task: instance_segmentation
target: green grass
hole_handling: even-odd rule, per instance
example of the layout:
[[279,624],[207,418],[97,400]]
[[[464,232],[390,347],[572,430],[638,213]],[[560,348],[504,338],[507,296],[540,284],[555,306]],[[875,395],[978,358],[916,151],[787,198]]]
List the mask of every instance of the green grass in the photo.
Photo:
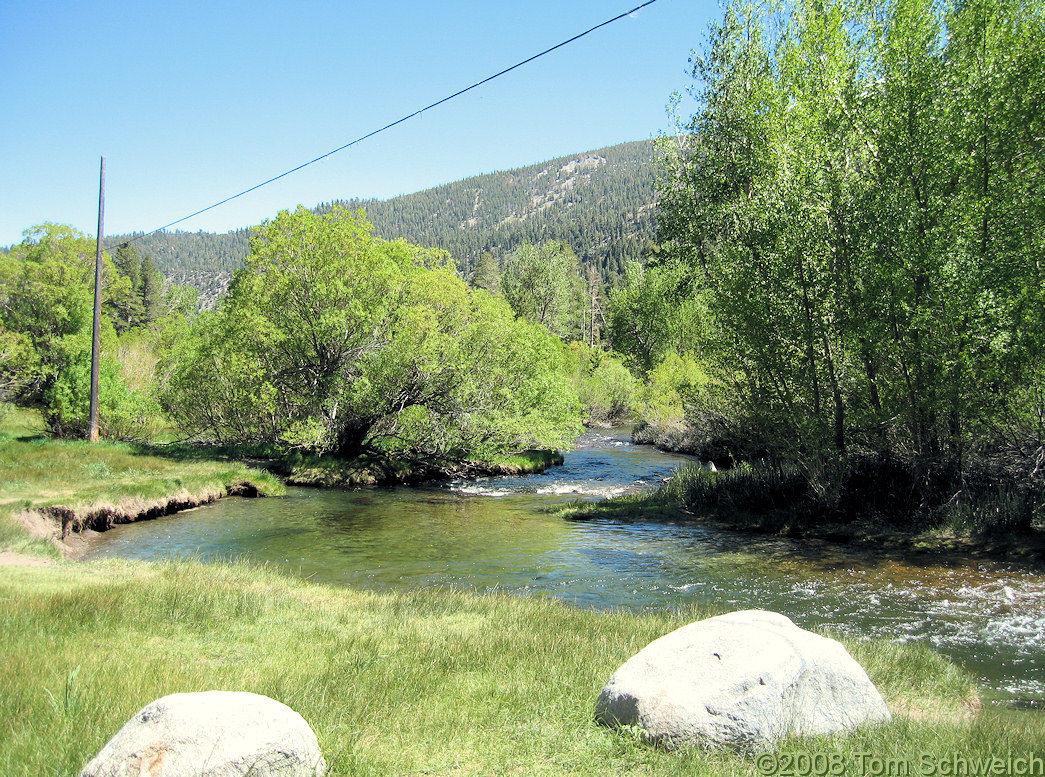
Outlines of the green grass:
[[[49,542],[29,536],[16,517],[24,511],[58,506],[72,508],[79,518],[115,515],[117,523],[174,499],[189,505],[214,499],[241,484],[249,484],[264,495],[285,493],[285,486],[271,472],[246,466],[240,459],[264,461],[293,484],[345,487],[412,481],[438,473],[412,470],[408,464],[374,456],[352,460],[296,454],[282,454],[267,446],[218,447],[180,443],[147,446],[107,442],[92,444],[79,440],[57,440],[49,437],[40,414],[24,408],[10,408],[0,420],[0,549],[54,557],[58,554]],[[549,451],[529,451],[491,463],[464,466],[463,474],[475,474],[489,470],[522,473],[539,471],[562,462],[561,454]]]
[[[129,718],[146,703],[169,693],[215,689],[252,691],[280,700],[301,713],[317,733],[333,775],[702,775],[755,775],[755,760],[724,751],[668,753],[593,724],[593,705],[600,688],[619,665],[653,639],[685,623],[714,613],[699,610],[645,615],[580,611],[552,600],[431,590],[378,594],[318,586],[245,565],[107,563],[6,569],[0,579],[0,689],[0,775],[74,775]],[[981,755],[1040,750],[1045,724],[1040,716],[985,711],[974,717],[966,706],[973,689],[967,676],[927,649],[883,643],[848,643],[895,709],[912,710],[887,725],[867,728],[850,736],[784,743],[782,750],[917,757],[919,753]]]
[[509,469],[516,470],[518,474],[526,474],[542,472],[547,469],[556,466],[561,466],[564,462],[564,455],[558,451],[548,450],[528,450],[523,452],[502,457],[493,463]]
[[140,448],[128,444],[104,442],[93,444],[79,440],[58,440],[43,436],[42,421],[30,411],[18,408],[4,418],[0,430],[0,548],[54,557],[57,552],[49,543],[29,537],[15,517],[23,511],[56,506],[68,507],[80,513],[110,509],[134,513],[171,498],[202,499],[213,498],[242,483],[252,483],[261,493],[275,494],[284,492],[282,484],[269,473],[250,469],[240,462],[221,460],[188,461],[180,457],[163,457],[161,447],[150,449],[154,453],[143,453]]
[[34,410],[0,402],[0,439],[12,439],[42,437],[48,435],[48,430],[40,413]]

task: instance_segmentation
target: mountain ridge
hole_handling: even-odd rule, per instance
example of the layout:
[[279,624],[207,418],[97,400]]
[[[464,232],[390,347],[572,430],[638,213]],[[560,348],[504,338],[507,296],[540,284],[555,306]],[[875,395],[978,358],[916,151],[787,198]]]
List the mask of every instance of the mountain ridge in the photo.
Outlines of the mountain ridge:
[[[462,274],[467,275],[485,251],[501,261],[521,244],[560,240],[567,242],[584,262],[593,264],[607,282],[623,273],[628,263],[640,259],[643,246],[653,239],[656,167],[654,141],[635,141],[577,153],[513,169],[485,173],[387,199],[349,199],[320,203],[311,209],[321,214],[338,205],[354,210],[364,208],[376,234],[388,239],[402,238],[411,242],[448,251]],[[155,264],[171,281],[199,288],[204,305],[210,307],[224,291],[236,269],[242,267],[248,252],[249,227],[224,233],[194,232],[169,232],[109,236],[105,242],[110,248],[134,238],[140,254],[150,256]]]

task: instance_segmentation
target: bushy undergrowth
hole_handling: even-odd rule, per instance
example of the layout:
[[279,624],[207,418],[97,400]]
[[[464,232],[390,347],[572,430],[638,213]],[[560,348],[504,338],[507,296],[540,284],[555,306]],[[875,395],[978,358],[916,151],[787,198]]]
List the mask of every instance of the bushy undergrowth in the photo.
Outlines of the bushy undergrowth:
[[571,375],[571,381],[581,403],[586,423],[614,423],[623,421],[631,415],[637,383],[618,355],[596,348],[591,348],[583,342],[573,342],[566,349]]
[[1024,535],[1036,528],[1042,519],[1043,493],[1030,482],[1007,482],[987,476],[960,482],[943,472],[931,472],[911,461],[867,454],[841,459],[773,462],[767,459],[741,463],[724,471],[710,472],[698,466],[682,467],[656,499],[672,501],[694,511],[705,511],[736,518],[743,516],[765,528],[798,527],[827,523],[871,522],[887,527],[918,531],[940,527],[990,537]]

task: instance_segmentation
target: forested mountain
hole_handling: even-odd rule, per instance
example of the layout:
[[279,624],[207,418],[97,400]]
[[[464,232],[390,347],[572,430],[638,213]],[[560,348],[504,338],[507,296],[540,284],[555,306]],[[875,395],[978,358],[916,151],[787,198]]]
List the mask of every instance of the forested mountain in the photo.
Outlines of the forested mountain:
[[[519,169],[485,174],[387,200],[351,200],[320,204],[313,210],[322,214],[338,204],[351,209],[364,208],[375,227],[375,234],[389,239],[404,238],[413,243],[448,250],[463,273],[468,274],[484,251],[500,259],[524,243],[535,243],[564,239],[582,260],[593,263],[607,281],[620,274],[653,236],[654,150],[651,141],[638,141],[555,159]],[[180,232],[134,235],[139,253],[150,256],[157,267],[173,281],[199,288],[204,304],[211,304],[227,285],[233,271],[241,267],[248,251],[247,228],[223,234]],[[108,237],[106,241],[113,248],[131,236]]]
[[105,241],[109,251],[114,251],[122,243],[131,239],[140,254],[151,258],[155,266],[174,283],[192,286],[199,290],[202,306],[210,308],[224,292],[231,280],[233,272],[243,266],[249,250],[247,228],[222,234],[203,232],[165,232],[143,235],[139,233],[106,237]]
[[[653,144],[642,140],[566,157],[509,171],[486,174],[384,201],[352,200],[338,203],[351,209],[364,207],[375,226],[375,232],[387,238],[403,237],[412,242],[448,250],[462,271],[469,271],[484,250],[501,257],[524,243],[538,244],[550,240],[565,240],[583,261],[593,261],[607,278],[623,272],[629,260],[637,257],[643,244],[652,238],[652,204],[654,200]],[[329,209],[331,204],[322,204],[318,210]]]

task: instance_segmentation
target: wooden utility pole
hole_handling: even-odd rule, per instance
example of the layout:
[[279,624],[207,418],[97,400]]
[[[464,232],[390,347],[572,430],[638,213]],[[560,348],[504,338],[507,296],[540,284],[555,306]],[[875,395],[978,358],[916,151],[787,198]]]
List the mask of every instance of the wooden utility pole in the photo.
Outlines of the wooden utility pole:
[[96,256],[93,321],[91,373],[89,420],[88,440],[95,444],[99,439],[98,415],[99,403],[100,328],[102,267],[105,167],[105,157],[101,156],[100,168],[99,199]]

